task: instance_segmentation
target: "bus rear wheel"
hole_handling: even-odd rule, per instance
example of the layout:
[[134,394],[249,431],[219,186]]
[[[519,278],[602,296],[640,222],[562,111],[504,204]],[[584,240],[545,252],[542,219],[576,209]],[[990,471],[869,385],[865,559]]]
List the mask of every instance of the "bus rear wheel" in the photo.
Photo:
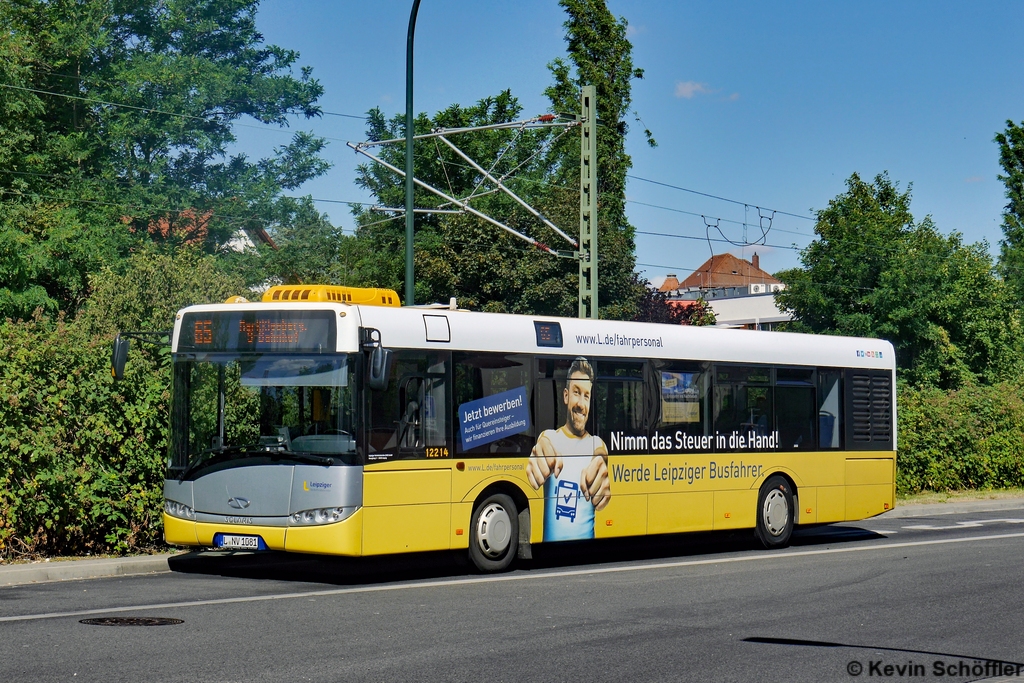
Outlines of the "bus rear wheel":
[[761,487],[758,498],[756,535],[763,545],[768,549],[785,547],[789,544],[794,526],[794,503],[793,494],[789,483],[783,476],[773,475]]
[[471,523],[469,555],[470,559],[479,571],[486,573],[500,572],[508,568],[516,556],[519,535],[518,522],[518,513],[514,501],[506,494],[492,494],[479,503],[474,509]]

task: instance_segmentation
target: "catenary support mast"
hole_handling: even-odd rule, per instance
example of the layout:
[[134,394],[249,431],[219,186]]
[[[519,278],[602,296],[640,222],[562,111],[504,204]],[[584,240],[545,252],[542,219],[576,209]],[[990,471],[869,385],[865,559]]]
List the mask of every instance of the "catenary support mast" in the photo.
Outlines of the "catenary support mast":
[[588,85],[582,87],[581,108],[580,224],[579,255],[579,318],[598,319],[598,246],[597,165],[596,86]]

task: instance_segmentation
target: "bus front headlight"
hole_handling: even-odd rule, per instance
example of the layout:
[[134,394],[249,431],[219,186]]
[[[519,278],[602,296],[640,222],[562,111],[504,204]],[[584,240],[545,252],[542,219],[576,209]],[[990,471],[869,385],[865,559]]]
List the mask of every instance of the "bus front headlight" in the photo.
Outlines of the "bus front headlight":
[[340,521],[348,515],[345,507],[331,507],[306,510],[293,513],[290,517],[290,521],[294,524],[308,525],[325,524]]
[[165,510],[168,515],[179,518],[191,520],[195,520],[195,513],[193,508],[185,504],[170,500],[165,500]]

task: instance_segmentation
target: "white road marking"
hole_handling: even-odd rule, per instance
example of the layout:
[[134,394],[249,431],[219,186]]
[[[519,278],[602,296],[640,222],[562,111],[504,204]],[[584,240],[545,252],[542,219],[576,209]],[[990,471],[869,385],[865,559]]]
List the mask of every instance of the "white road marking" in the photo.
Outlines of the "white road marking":
[[957,529],[981,527],[986,524],[997,523],[1019,524],[1024,523],[1024,519],[988,519],[984,520],[958,522],[954,525],[945,526],[923,525],[911,525],[903,526],[902,529],[921,530],[952,530]]
[[8,622],[89,616],[93,615],[231,604],[364,593],[387,592],[414,589],[519,581],[548,580],[555,578],[574,577],[733,563],[768,561],[790,558],[894,549],[1020,538],[1024,538],[1024,532],[970,537],[868,545],[815,550],[762,553],[736,557],[655,563],[642,565],[609,567],[464,578],[434,581],[423,581],[403,584],[354,587],[315,591],[138,605],[84,610],[0,617],[0,623]]

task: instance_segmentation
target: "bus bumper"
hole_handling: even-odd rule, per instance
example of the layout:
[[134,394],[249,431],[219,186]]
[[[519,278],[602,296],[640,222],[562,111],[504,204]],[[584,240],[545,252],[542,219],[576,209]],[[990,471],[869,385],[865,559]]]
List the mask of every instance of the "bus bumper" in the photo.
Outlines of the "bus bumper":
[[196,522],[187,520],[171,516],[164,512],[163,517],[164,539],[167,544],[177,546],[200,546],[196,531]]
[[359,556],[362,552],[362,508],[344,520],[331,524],[303,526],[279,527],[227,524],[189,521],[163,514],[165,540],[169,545],[211,547],[216,533],[260,536],[269,550],[351,556]]

